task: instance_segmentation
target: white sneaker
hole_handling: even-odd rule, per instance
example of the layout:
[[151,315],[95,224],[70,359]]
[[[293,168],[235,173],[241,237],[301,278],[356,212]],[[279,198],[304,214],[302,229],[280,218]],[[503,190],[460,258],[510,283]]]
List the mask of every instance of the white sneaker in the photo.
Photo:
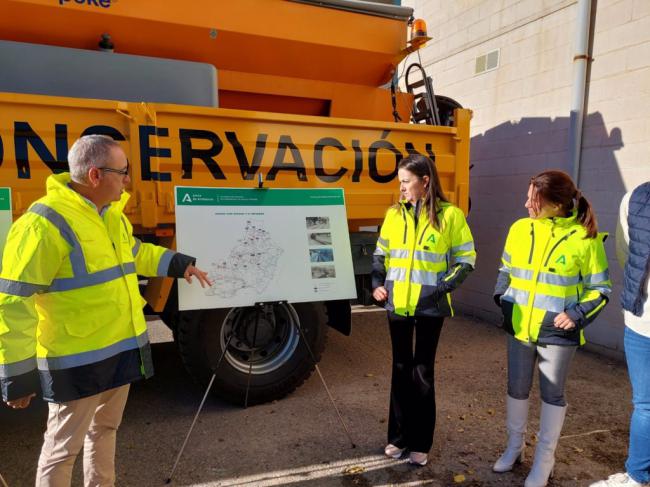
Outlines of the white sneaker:
[[418,452],[411,452],[409,456],[409,463],[414,465],[425,466],[428,460],[428,456],[426,453]]
[[607,480],[603,480],[590,484],[590,487],[645,487],[650,486],[650,484],[646,483],[641,483],[637,482],[633,479],[626,473],[619,473],[609,476]]
[[385,455],[392,458],[397,459],[399,459],[402,455],[405,449],[404,448],[400,448],[392,444],[388,444],[385,448],[384,451]]

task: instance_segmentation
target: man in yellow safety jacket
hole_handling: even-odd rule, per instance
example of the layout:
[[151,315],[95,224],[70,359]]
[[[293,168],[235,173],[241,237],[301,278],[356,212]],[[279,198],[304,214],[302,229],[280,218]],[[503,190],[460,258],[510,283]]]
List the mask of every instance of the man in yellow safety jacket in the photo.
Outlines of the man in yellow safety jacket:
[[114,469],[115,435],[120,422],[131,382],[150,377],[153,373],[146,323],[142,310],[144,303],[138,288],[138,275],[184,277],[189,281],[195,276],[203,286],[209,283],[205,273],[195,267],[194,258],[136,239],[123,210],[129,197],[123,190],[129,182],[127,159],[119,144],[107,136],[89,135],[76,140],[68,155],[70,172],[50,176],[47,181],[47,195],[35,202],[11,227],[3,255],[0,276],[0,382],[3,400],[15,409],[27,407],[32,397],[40,390],[49,407],[48,423],[37,471],[37,486],[69,486],[74,461],[83,445],[85,485],[114,485]]

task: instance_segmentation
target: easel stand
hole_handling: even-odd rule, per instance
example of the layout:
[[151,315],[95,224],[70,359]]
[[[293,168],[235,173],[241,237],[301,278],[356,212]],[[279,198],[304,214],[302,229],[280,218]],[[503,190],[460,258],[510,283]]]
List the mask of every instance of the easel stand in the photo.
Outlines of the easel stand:
[[[167,484],[171,483],[173,476],[202,409],[213,385],[216,375],[216,371],[224,358],[232,339],[236,334],[236,328],[234,328],[228,338],[216,364],[213,369],[213,373],[196,413],[179,452],[177,456],[170,474],[166,481]],[[314,355],[304,334],[301,324],[297,320],[296,325],[303,342],[315,367],[317,373],[342,426],[351,444],[351,448],[357,448],[346,425],[321,372]],[[277,303],[255,303],[256,317],[253,335],[253,345],[256,342],[260,316],[266,304],[282,304],[283,302]],[[244,409],[248,407],[248,402],[252,373],[253,362],[251,354],[244,405]]]

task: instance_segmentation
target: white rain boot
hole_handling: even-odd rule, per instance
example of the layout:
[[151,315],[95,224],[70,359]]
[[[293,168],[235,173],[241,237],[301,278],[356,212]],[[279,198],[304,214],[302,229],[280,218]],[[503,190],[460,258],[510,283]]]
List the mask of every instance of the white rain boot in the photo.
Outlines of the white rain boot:
[[529,399],[520,400],[507,396],[506,406],[507,416],[506,423],[508,434],[508,440],[506,450],[496,462],[493,466],[493,471],[499,473],[511,471],[515,463],[520,463],[523,461],[525,444],[525,436],[527,423],[529,403]]
[[546,486],[549,478],[552,474],[555,460],[555,451],[561,432],[565,417],[567,407],[554,406],[542,401],[540,420],[540,429],[538,435],[538,442],[536,447],[533,465],[529,474],[525,481],[524,487],[542,487]]

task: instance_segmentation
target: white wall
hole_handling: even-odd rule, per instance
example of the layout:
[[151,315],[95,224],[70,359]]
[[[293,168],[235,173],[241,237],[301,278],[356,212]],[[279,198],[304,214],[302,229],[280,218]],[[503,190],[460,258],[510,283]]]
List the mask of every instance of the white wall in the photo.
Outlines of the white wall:
[[[471,160],[474,165],[471,174],[472,211],[469,220],[476,242],[479,256],[476,270],[454,297],[460,311],[493,321],[501,319],[492,299],[492,291],[504,239],[510,223],[527,215],[523,206],[529,177],[546,169],[557,168],[571,172],[566,159],[572,82],[577,2],[573,0],[404,0],[402,4],[415,7],[415,16],[426,19],[432,42],[419,54],[437,92],[451,97],[473,110]],[[596,9],[593,57],[588,93],[579,187],[595,207],[601,230],[610,232],[612,237],[606,243],[615,287],[611,303],[587,332],[589,342],[615,351],[622,350],[622,320],[619,303],[621,272],[615,256],[613,240],[619,201],[624,193],[650,177],[650,0],[599,0],[593,4]],[[474,75],[475,57],[500,48],[500,65],[497,70]],[[417,54],[412,54],[407,62],[417,61]]]

